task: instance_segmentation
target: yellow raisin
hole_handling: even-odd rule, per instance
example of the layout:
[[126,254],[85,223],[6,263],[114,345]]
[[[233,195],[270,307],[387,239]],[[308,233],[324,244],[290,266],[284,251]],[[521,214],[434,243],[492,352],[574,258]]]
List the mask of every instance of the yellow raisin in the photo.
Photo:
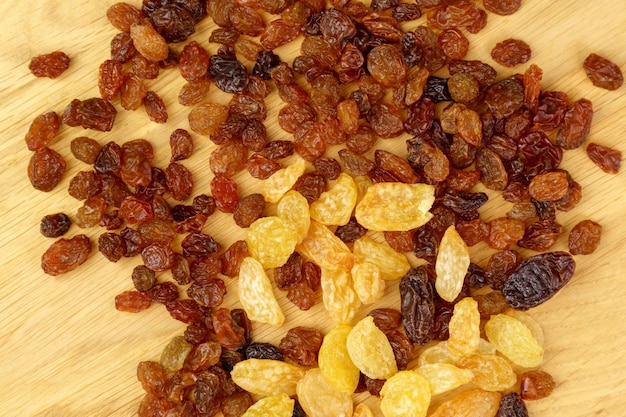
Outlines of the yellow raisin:
[[352,416],[353,410],[353,403],[351,395],[339,391],[323,376],[319,368],[312,368],[306,372],[305,376],[297,383],[297,391],[298,399],[302,408],[309,417],[336,417],[343,416],[347,417]]
[[348,352],[352,361],[363,374],[373,379],[388,379],[398,371],[393,349],[387,337],[375,324],[372,316],[366,316],[355,325],[347,337],[347,346]]
[[329,269],[339,269],[350,270],[354,264],[354,256],[346,244],[340,239],[326,226],[311,219],[311,223],[307,235],[297,247],[298,252],[310,259],[322,268]]
[[241,417],[263,417],[267,416],[280,417],[292,417],[295,401],[287,395],[281,392],[280,394],[272,395],[262,398],[252,405],[248,409]]
[[271,282],[260,263],[255,259],[251,257],[247,257],[241,262],[238,283],[238,292],[239,298],[244,310],[252,321],[269,324],[277,326],[282,324],[285,319],[283,312],[274,295]]
[[311,218],[325,225],[344,225],[349,222],[357,200],[357,187],[351,176],[342,172],[329,190],[322,193],[318,199],[311,204],[310,209]]
[[306,199],[302,194],[295,190],[291,190],[284,194],[277,204],[276,211],[277,216],[286,220],[290,221],[295,225],[298,236],[298,243],[301,243],[305,236],[307,235],[310,224],[310,213],[308,201]]
[[405,370],[397,373],[385,381],[380,393],[381,400],[380,405],[384,417],[425,417],[431,400],[431,395],[430,384],[427,379],[422,376],[417,372],[409,370]]
[[359,404],[354,407],[354,411],[352,417],[374,417],[374,415],[371,409],[366,404],[362,403]]
[[299,158],[292,164],[273,173],[268,179],[263,182],[261,193],[264,196],[265,200],[271,203],[277,203],[283,195],[291,189],[298,179],[304,172],[306,167],[306,163],[303,159]]
[[405,275],[411,267],[405,255],[396,251],[386,243],[379,243],[367,236],[363,236],[355,241],[353,247],[353,252],[356,262],[367,262],[372,263],[379,268],[382,279],[389,280],[393,280],[398,279]]
[[353,327],[345,324],[338,324],[324,336],[322,344],[318,353],[318,363],[320,370],[326,379],[334,385],[338,391],[350,394],[356,390],[360,376],[360,370],[355,366],[350,358],[347,348],[347,337]]
[[509,308],[503,313],[517,319],[523,323],[528,327],[538,344],[543,348],[545,339],[543,330],[540,324],[527,313],[522,311]]
[[470,382],[474,377],[472,371],[467,369],[462,369],[452,364],[446,363],[434,363],[430,364],[423,364],[414,370],[417,372],[429,381],[432,395],[437,395],[451,390]]
[[[442,363],[457,364],[461,358],[452,354],[448,348],[448,341],[440,341],[428,347],[421,352],[418,358],[418,366],[421,366],[425,364]],[[485,339],[480,338],[478,348],[474,354],[495,354],[496,352],[495,348]]]
[[528,327],[521,321],[511,316],[504,314],[499,314],[491,317],[485,325],[485,332],[490,343],[501,353],[515,364],[527,368],[532,368],[540,365],[543,361],[543,355],[544,351],[537,341]]
[[501,393],[491,392],[479,389],[469,390],[458,394],[441,404],[430,417],[495,417],[498,411],[501,397]]
[[453,224],[446,229],[439,246],[438,254],[435,265],[436,275],[435,287],[438,294],[445,300],[449,302],[454,301],[461,291],[463,284],[470,262],[469,250],[464,241],[458,233]]
[[429,211],[434,202],[434,186],[419,183],[410,184],[391,182],[375,183],[367,188],[366,193],[356,206],[355,213],[358,222],[367,229],[374,231],[404,231],[414,229],[426,223],[433,216]]
[[447,347],[453,355],[461,357],[468,356],[474,354],[478,348],[480,341],[480,314],[478,310],[478,304],[472,297],[465,297],[454,306],[453,314],[449,323],[449,337]]
[[334,320],[339,323],[350,323],[356,314],[361,304],[357,295],[354,289],[350,272],[342,269],[333,269],[321,268],[321,279],[322,299],[325,309]]
[[463,358],[458,363],[458,367],[471,371],[474,375],[474,379],[473,383],[478,387],[487,391],[505,391],[511,388],[517,381],[517,377],[510,364],[506,359],[496,355],[475,355]]
[[381,277],[380,269],[375,265],[369,262],[357,262],[353,267],[351,272],[354,288],[359,299],[362,304],[372,304],[379,300],[383,297],[385,289],[385,282]]
[[231,376],[234,382],[241,388],[253,394],[267,396],[279,394],[283,393],[289,396],[294,396],[296,393],[296,384],[304,377],[306,370],[298,366],[282,361],[270,359],[246,359],[235,364],[231,372]]
[[295,225],[292,222],[277,216],[267,216],[254,221],[249,227],[247,231],[247,235],[245,239],[248,246],[249,253],[262,264],[265,269],[275,268],[284,265],[295,250],[298,240],[298,232]]

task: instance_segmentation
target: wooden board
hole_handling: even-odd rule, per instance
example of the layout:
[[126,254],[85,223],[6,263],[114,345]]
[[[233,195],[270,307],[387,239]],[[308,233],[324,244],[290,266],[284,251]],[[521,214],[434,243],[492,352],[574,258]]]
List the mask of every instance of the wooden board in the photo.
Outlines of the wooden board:
[[[148,86],[163,96],[171,115],[166,125],[151,123],[141,108],[136,113],[120,111],[113,132],[102,133],[63,126],[52,147],[68,158],[68,170],[61,184],[49,194],[33,190],[25,174],[30,153],[24,145],[24,135],[33,117],[47,111],[61,112],[71,99],[97,96],[98,64],[109,57],[109,42],[116,32],[106,20],[105,9],[116,1],[57,0],[41,1],[27,0],[1,3],[2,25],[0,32],[0,170],[0,264],[4,273],[0,279],[0,376],[0,414],[8,416],[134,416],[143,392],[135,376],[137,362],[157,359],[166,342],[183,331],[185,326],[171,319],[161,305],[139,314],[120,313],[113,308],[114,295],[131,288],[130,271],[141,261],[135,257],[112,264],[96,253],[76,271],[54,278],[41,273],[40,256],[52,241],[39,235],[39,220],[46,214],[63,211],[73,216],[80,204],[65,192],[73,174],[88,167],[70,157],[69,141],[76,136],[87,135],[101,142],[147,138],[156,148],[156,165],[164,167],[169,159],[168,137],[175,128],[187,128],[188,109],[178,104],[176,98],[183,81],[176,70],[166,71]],[[590,218],[604,225],[601,247],[593,255],[576,257],[577,271],[573,281],[553,299],[530,312],[544,327],[546,342],[544,369],[553,374],[558,386],[550,398],[528,404],[533,417],[622,416],[626,389],[626,324],[626,286],[624,282],[626,231],[626,182],[624,172],[614,176],[602,173],[580,149],[565,153],[563,165],[583,187],[583,200],[575,210],[557,215],[565,231],[554,249],[566,250],[566,236],[577,221]],[[596,112],[589,140],[626,151],[626,86],[612,92],[593,87],[581,67],[582,61],[591,51],[604,55],[626,69],[626,7],[617,0],[576,0],[553,2],[525,0],[518,14],[506,17],[490,15],[487,27],[478,35],[470,35],[471,47],[468,59],[484,59],[504,75],[525,71],[526,65],[507,70],[492,62],[488,54],[497,41],[510,37],[524,39],[533,49],[532,61],[544,70],[543,89],[566,91],[571,99],[589,98]],[[299,324],[314,326],[325,332],[333,325],[319,304],[307,313],[300,313],[279,294],[288,319],[281,328],[253,327],[257,340],[277,342],[289,328]],[[60,49],[73,58],[70,69],[58,80],[37,79],[28,72],[28,62],[32,56]],[[195,173],[194,193],[207,192],[211,175],[207,164],[212,147],[208,139],[195,134],[196,153],[184,163]],[[229,216],[217,214],[210,219],[204,229],[225,246],[244,236]],[[280,101],[274,97],[268,99],[267,131],[271,139],[290,138],[275,124]],[[505,214],[510,205],[495,195],[482,212],[486,220]],[[214,24],[207,18],[192,37],[215,54],[217,46],[206,42]],[[259,183],[242,174],[236,177],[242,195],[255,190]],[[379,305],[398,307],[396,285],[391,284]],[[472,248],[473,260],[483,266],[492,251],[481,245]],[[226,306],[237,307],[235,280],[230,280]],[[295,42],[277,51],[285,59],[296,56],[298,48]],[[384,146],[400,151],[405,146],[403,138],[384,142]],[[226,103],[229,98],[214,89],[208,99]],[[101,230],[84,230],[95,241]],[[368,403],[379,413],[377,400],[369,397]],[[70,236],[84,231],[72,226]],[[170,279],[166,272],[159,279]]]

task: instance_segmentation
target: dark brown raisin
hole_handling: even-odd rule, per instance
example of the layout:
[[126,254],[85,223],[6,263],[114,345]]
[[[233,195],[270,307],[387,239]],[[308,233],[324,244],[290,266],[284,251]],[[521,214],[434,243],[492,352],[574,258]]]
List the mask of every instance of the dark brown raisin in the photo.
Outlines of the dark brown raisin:
[[59,237],[65,234],[69,229],[71,225],[71,221],[69,217],[64,213],[57,213],[53,214],[47,215],[40,221],[40,232],[43,236],[48,237],[54,238]]

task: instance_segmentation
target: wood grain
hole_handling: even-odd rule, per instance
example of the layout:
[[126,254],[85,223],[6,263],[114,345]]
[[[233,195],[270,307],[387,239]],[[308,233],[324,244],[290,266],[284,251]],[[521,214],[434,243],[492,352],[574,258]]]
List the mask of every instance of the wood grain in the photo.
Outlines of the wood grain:
[[[39,220],[46,214],[63,211],[73,216],[80,204],[65,193],[71,176],[88,167],[70,157],[69,140],[85,134],[101,142],[147,138],[155,145],[157,166],[165,166],[169,158],[168,137],[176,127],[188,128],[187,110],[175,100],[183,81],[176,70],[163,71],[161,77],[148,85],[165,99],[171,117],[165,126],[151,123],[141,108],[136,112],[120,112],[113,132],[101,133],[63,126],[53,147],[68,159],[68,170],[61,184],[50,193],[35,192],[27,179],[26,168],[30,154],[24,143],[24,135],[34,116],[52,110],[61,112],[71,99],[97,96],[97,65],[109,56],[109,42],[116,32],[106,20],[105,9],[116,1],[56,0],[45,1],[1,2],[2,25],[0,32],[0,171],[0,260],[4,274],[0,280],[0,376],[0,414],[8,416],[134,416],[143,392],[134,374],[138,361],[157,359],[167,341],[184,330],[184,325],[172,320],[161,305],[137,315],[117,312],[112,305],[115,295],[132,287],[130,272],[140,259],[124,259],[114,265],[95,252],[77,271],[54,278],[41,273],[40,257],[51,241],[39,235]],[[558,386],[550,398],[528,404],[531,415],[557,417],[622,416],[626,389],[626,286],[624,280],[626,233],[626,181],[623,172],[615,176],[602,173],[580,149],[566,152],[563,165],[583,187],[583,201],[575,210],[557,215],[566,232],[554,249],[566,250],[566,235],[577,221],[590,218],[604,225],[601,247],[591,256],[578,256],[575,279],[552,300],[530,312],[544,327],[546,338],[545,369],[554,375]],[[626,86],[612,92],[593,87],[581,67],[582,61],[591,51],[607,57],[626,70],[626,8],[617,0],[579,0],[561,1],[525,0],[518,14],[506,17],[490,15],[487,27],[478,35],[470,35],[471,47],[468,59],[483,59],[496,67],[503,76],[526,68],[505,69],[492,62],[488,54],[497,41],[510,37],[524,39],[533,49],[532,61],[544,70],[543,89],[567,91],[571,99],[590,98],[596,111],[589,140],[626,151]],[[254,332],[258,340],[277,342],[289,328],[301,323],[327,331],[333,324],[319,305],[304,315],[279,295],[288,319],[280,329],[255,325]],[[72,59],[71,68],[57,80],[37,79],[27,71],[30,57],[62,48]],[[207,163],[212,147],[208,139],[195,135],[196,153],[185,163],[196,175],[195,193],[207,192],[211,176]],[[211,217],[204,230],[226,245],[244,236],[229,216],[219,214]],[[268,99],[268,135],[273,139],[290,138],[274,122],[281,102],[275,97]],[[487,220],[504,214],[510,205],[494,194],[482,214]],[[214,24],[207,18],[192,37],[214,53],[217,47],[206,42]],[[236,176],[242,195],[255,190],[259,183],[243,174]],[[483,265],[492,251],[481,245],[471,248],[474,261]],[[398,306],[396,284],[391,284],[380,306]],[[297,43],[280,48],[278,52],[285,60],[298,54]],[[234,280],[230,280],[226,306],[238,306]],[[386,142],[382,145],[398,152],[404,148],[403,138]],[[209,99],[227,104],[228,97],[214,89]],[[101,230],[84,230],[95,241]],[[377,398],[365,399],[379,413]],[[73,225],[68,235],[84,232]]]

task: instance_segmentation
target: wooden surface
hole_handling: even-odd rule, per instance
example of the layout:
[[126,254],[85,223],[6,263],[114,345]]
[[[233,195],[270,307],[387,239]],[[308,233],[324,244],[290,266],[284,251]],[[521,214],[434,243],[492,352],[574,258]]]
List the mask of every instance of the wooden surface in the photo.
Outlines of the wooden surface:
[[[73,174],[88,167],[70,157],[69,141],[76,136],[87,135],[101,142],[148,138],[156,148],[156,165],[164,167],[169,159],[168,136],[176,128],[187,128],[188,109],[177,104],[176,95],[183,82],[176,69],[164,72],[148,85],[164,97],[171,118],[165,126],[150,122],[142,108],[135,113],[120,111],[113,132],[101,133],[63,126],[52,147],[68,158],[68,169],[61,184],[49,194],[33,190],[25,171],[30,155],[23,138],[33,117],[47,111],[61,112],[71,99],[97,96],[97,67],[109,54],[109,42],[116,32],[105,19],[105,10],[116,1],[57,0],[1,2],[0,59],[0,264],[3,272],[0,282],[0,416],[134,416],[143,392],[134,375],[138,361],[158,359],[162,347],[174,336],[182,333],[184,325],[171,319],[160,304],[140,314],[120,313],[113,308],[114,295],[131,288],[130,271],[141,259],[124,259],[112,265],[96,252],[76,271],[54,278],[41,273],[40,256],[52,241],[39,235],[39,220],[46,214],[63,211],[73,216],[80,204],[65,192]],[[554,375],[558,386],[550,398],[528,404],[532,417],[622,416],[626,399],[626,284],[624,280],[626,232],[626,174],[606,175],[588,160],[583,149],[566,152],[563,165],[583,187],[583,201],[574,211],[557,215],[565,232],[554,249],[565,250],[567,233],[577,221],[590,218],[604,225],[601,247],[591,256],[576,256],[577,270],[574,280],[553,299],[530,312],[544,326],[546,339],[545,369]],[[596,112],[589,140],[626,151],[626,86],[612,92],[593,87],[581,67],[582,61],[591,51],[610,58],[626,71],[626,9],[620,0],[579,0],[559,1],[525,0],[519,12],[511,17],[489,16],[489,24],[479,35],[470,35],[471,45],[468,59],[484,59],[504,74],[524,71],[525,65],[508,71],[489,60],[489,51],[498,41],[511,37],[523,39],[534,49],[531,61],[544,69],[543,89],[567,91],[572,101],[583,97],[592,100]],[[257,340],[277,342],[295,324],[312,325],[326,332],[332,324],[319,304],[306,314],[298,312],[279,294],[288,319],[281,328],[253,327]],[[57,80],[35,78],[27,71],[30,57],[60,49],[72,57],[71,68]],[[211,175],[207,165],[211,147],[207,139],[194,134],[196,153],[183,163],[195,173],[194,193],[207,192]],[[213,215],[204,228],[225,246],[244,235],[227,215]],[[275,118],[281,103],[274,97],[268,100],[268,133],[273,140],[290,137],[276,126]],[[482,211],[486,220],[504,214],[510,206],[495,196]],[[214,53],[217,47],[206,42],[214,24],[207,18],[192,37]],[[380,305],[398,307],[397,285],[390,285]],[[243,173],[236,178],[243,196],[259,185]],[[481,245],[471,248],[474,261],[483,265],[491,252]],[[227,306],[237,307],[235,280],[228,280]],[[101,229],[81,230],[73,225],[67,236],[85,232],[95,241]],[[278,50],[283,59],[296,56],[296,43]],[[404,148],[404,137],[384,144],[399,151]],[[228,98],[214,89],[208,99],[226,103]],[[368,402],[376,411],[377,400],[369,398]],[[168,272],[159,277],[169,279]]]

